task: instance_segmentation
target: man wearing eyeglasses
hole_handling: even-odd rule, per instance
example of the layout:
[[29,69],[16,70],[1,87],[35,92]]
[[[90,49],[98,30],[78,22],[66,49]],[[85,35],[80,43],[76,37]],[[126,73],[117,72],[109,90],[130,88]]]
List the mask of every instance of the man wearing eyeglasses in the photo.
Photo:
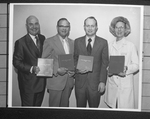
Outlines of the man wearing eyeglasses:
[[58,55],[65,54],[73,54],[74,50],[74,41],[69,38],[68,38],[70,30],[70,25],[69,21],[65,18],[62,18],[58,20],[57,25],[57,31],[58,33],[56,35],[45,40],[43,48],[43,52],[42,57],[45,58],[50,58],[54,59],[54,66],[53,77],[51,78],[47,78],[47,87],[49,95],[49,106],[52,107],[68,107],[69,105],[69,98],[71,94],[74,84],[74,80],[72,76],[70,76],[74,74],[75,73],[71,72],[68,73],[67,69],[63,67],[59,67],[58,59]]

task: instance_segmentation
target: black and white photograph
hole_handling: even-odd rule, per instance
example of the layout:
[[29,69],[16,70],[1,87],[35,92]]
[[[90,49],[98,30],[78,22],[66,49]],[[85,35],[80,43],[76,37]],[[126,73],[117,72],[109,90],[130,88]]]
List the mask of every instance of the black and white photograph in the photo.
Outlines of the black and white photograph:
[[[10,3],[9,14],[9,51],[8,100],[8,107],[22,108],[27,107],[41,108],[76,109],[101,110],[137,111],[141,111],[142,85],[142,72],[143,38],[143,11],[144,7],[140,5],[92,4],[47,3]],[[53,59],[53,65],[49,65],[51,70],[52,76],[38,76],[40,69],[38,65],[38,58],[47,59]],[[79,60],[83,61],[87,65],[78,70]],[[71,70],[67,68],[73,61],[73,66]],[[111,60],[110,57],[114,57],[111,67],[110,64]],[[60,54],[63,59],[59,60]],[[62,67],[59,66],[67,61]],[[47,67],[44,71],[49,71]],[[113,70],[111,73],[109,69]],[[78,58],[82,56],[82,59]],[[114,72],[119,70],[119,72]]]

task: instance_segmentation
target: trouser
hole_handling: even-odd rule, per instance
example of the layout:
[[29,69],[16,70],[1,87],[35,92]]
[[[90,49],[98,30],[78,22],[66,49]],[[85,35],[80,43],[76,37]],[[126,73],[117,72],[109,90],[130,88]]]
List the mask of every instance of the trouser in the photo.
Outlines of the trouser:
[[56,90],[48,89],[49,95],[49,106],[52,107],[69,107],[69,99],[73,88],[69,87],[68,82],[63,90]]
[[77,105],[77,107],[86,107],[87,105],[87,101],[89,105],[89,107],[95,107],[95,108],[99,106],[100,100],[100,92],[99,94],[98,89],[96,90],[91,89],[91,88],[87,81],[86,81],[83,87],[81,88],[79,88],[75,87],[75,93]]
[[41,106],[43,99],[45,91],[41,91],[43,92],[33,93],[28,93],[20,92],[22,106]]

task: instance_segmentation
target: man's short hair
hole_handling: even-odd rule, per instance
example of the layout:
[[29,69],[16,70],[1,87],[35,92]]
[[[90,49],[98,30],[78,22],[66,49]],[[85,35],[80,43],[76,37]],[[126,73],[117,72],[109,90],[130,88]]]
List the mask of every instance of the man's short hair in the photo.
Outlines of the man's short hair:
[[59,26],[60,21],[63,21],[64,20],[68,22],[70,27],[70,22],[65,18],[60,18],[57,22],[57,26]]
[[84,25],[86,25],[86,20],[89,19],[94,19],[96,23],[96,27],[98,24],[96,18],[92,16],[89,17],[84,20]]

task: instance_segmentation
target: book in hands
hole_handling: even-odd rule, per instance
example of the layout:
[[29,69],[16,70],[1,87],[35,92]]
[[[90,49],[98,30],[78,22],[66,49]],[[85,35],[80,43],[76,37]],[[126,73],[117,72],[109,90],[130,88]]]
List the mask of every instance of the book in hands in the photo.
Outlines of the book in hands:
[[38,66],[40,69],[39,73],[36,75],[39,76],[52,77],[53,73],[53,59],[50,59],[38,58]]
[[85,70],[92,71],[93,69],[93,63],[94,57],[93,56],[89,56],[79,55],[77,66],[77,68],[75,69],[81,70]]
[[74,61],[73,54],[61,54],[63,55],[58,55],[58,59],[59,67],[63,67],[68,69],[70,71],[74,71]]
[[118,74],[124,71],[124,70],[125,56],[110,56],[110,58],[108,72],[112,74]]

